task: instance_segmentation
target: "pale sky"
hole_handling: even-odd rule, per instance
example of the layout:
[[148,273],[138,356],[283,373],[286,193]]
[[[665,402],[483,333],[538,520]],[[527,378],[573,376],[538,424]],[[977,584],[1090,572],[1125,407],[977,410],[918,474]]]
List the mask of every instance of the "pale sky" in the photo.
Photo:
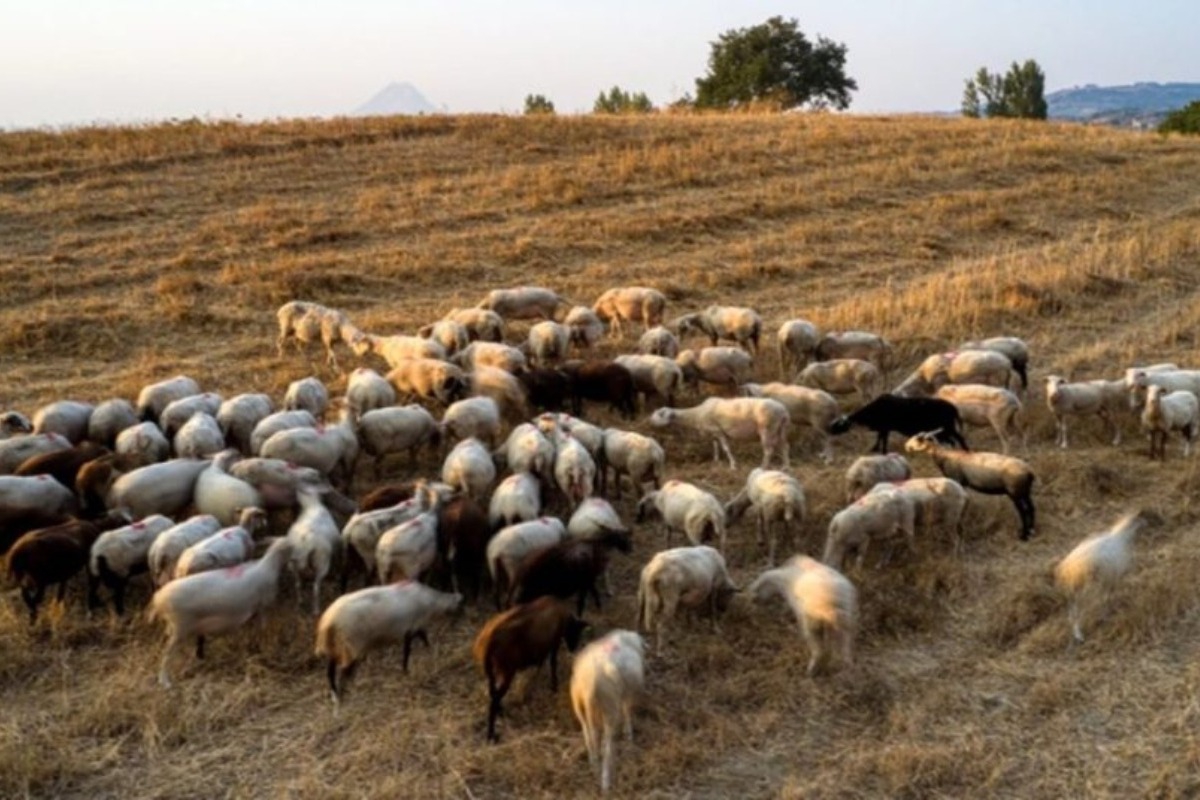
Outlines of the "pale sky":
[[259,118],[338,115],[351,111],[393,80],[411,82],[434,104],[453,112],[519,112],[526,94],[543,93],[562,113],[589,111],[597,94],[615,84],[662,104],[694,90],[694,79],[704,74],[711,43],[724,30],[757,24],[774,15],[796,18],[811,40],[819,34],[848,45],[848,73],[858,81],[852,112],[955,110],[959,105],[964,80],[980,66],[1003,71],[1013,60],[1036,59],[1047,75],[1047,90],[1091,83],[1200,81],[1199,0],[851,0],[783,3],[754,0],[339,0],[0,0],[0,128],[199,116]]

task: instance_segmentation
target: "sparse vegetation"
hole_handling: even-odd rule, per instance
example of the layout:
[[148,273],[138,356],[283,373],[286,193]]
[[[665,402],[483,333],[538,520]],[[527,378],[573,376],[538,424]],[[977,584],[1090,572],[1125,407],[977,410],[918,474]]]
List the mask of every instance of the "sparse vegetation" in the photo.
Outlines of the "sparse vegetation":
[[1184,107],[1171,112],[1161,124],[1158,129],[1160,133],[1173,133],[1200,134],[1200,101],[1195,101]]
[[[1081,381],[1150,359],[1199,365],[1200,140],[1055,124],[819,115],[477,116],[168,125],[0,134],[0,408],[32,409],[57,398],[100,401],[183,371],[223,394],[259,390],[280,398],[289,382],[315,372],[339,393],[345,380],[299,352],[276,357],[274,310],[287,299],[307,299],[338,308],[373,333],[406,333],[503,285],[544,284],[581,303],[623,283],[653,286],[668,296],[670,316],[724,302],[756,307],[768,328],[803,315],[827,329],[877,330],[896,345],[897,376],[928,353],[970,338],[1015,333],[1032,345],[1033,387],[1050,371]],[[647,697],[635,715],[636,748],[622,749],[617,792],[640,796],[867,797],[1184,797],[1196,794],[1199,562],[1195,546],[1197,461],[1149,462],[1132,414],[1121,422],[1132,444],[1111,450],[1099,421],[1079,420],[1069,453],[1053,448],[1054,420],[1033,388],[1027,410],[1039,517],[1036,538],[1018,544],[1007,499],[970,497],[960,559],[936,541],[850,576],[861,592],[855,666],[811,682],[803,677],[805,649],[790,614],[735,599],[717,634],[683,617],[672,627],[669,657],[647,659]],[[502,744],[485,745],[483,679],[470,660],[470,643],[486,615],[480,608],[430,630],[431,646],[402,675],[397,653],[375,653],[338,718],[330,714],[322,665],[313,653],[313,623],[285,580],[281,602],[264,625],[212,641],[204,666],[181,668],[171,693],[154,684],[161,632],[145,622],[84,618],[81,588],[33,630],[10,592],[0,606],[0,797],[294,796],[299,797],[555,797],[591,795],[595,787],[565,691],[551,697],[544,676],[506,698]],[[1135,565],[1086,643],[1069,652],[1065,609],[1049,570],[1080,538],[1134,506],[1156,509],[1164,521],[1136,545]],[[828,521],[844,500],[843,471],[871,442],[866,432],[839,440],[831,468],[819,464],[815,434],[793,434],[793,471],[804,485],[809,511],[797,547],[819,553]],[[711,462],[710,442],[666,433],[667,475],[702,484],[728,499],[746,476]],[[598,629],[633,626],[638,572],[662,543],[651,528],[636,527],[633,556],[613,562],[614,597],[594,619]],[[742,586],[766,565],[749,522],[730,529],[729,573]],[[136,580],[128,592],[131,609],[148,599]],[[970,434],[972,446],[997,446],[989,432]],[[741,462],[755,460],[758,444],[736,448]],[[596,349],[610,358],[618,345],[603,338]],[[755,375],[775,375],[767,355]],[[627,425],[605,409],[602,424]]]
[[601,92],[594,103],[593,113],[600,114],[631,114],[648,113],[654,110],[653,105],[645,93],[641,92],[631,93],[614,85],[607,93]]
[[555,107],[552,101],[540,94],[530,94],[525,97],[524,106],[524,114],[528,115],[543,114],[553,115],[555,112]]

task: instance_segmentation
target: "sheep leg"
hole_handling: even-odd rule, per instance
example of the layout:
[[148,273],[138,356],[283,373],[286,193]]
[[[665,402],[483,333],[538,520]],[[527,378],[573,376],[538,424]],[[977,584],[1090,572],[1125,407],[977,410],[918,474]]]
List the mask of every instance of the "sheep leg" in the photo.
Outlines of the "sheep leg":
[[508,677],[499,685],[495,684],[489,668],[489,708],[487,726],[487,738],[489,742],[497,742],[499,738],[495,730],[496,719],[503,714],[502,703],[503,698],[511,686],[512,680]]
[[327,678],[330,688],[332,701],[335,707],[335,712],[340,704],[341,698],[341,693],[339,690],[338,682],[339,670],[337,660],[331,657],[327,662]]
[[23,585],[21,589],[21,595],[30,612],[30,625],[36,624],[37,613],[45,592],[45,587],[39,584],[33,590]]
[[873,449],[873,452],[883,454],[887,454],[888,450],[888,440],[890,432],[889,430],[885,429],[878,432],[876,443]]
[[423,642],[428,649],[429,643],[427,635],[423,628],[405,633],[402,666],[402,671],[407,674],[413,640],[419,640]]
[[181,641],[177,630],[172,627],[171,632],[160,663],[159,678],[160,685],[165,689],[169,689],[172,685],[170,679],[168,669],[171,657]]
[[202,635],[197,635],[196,642],[195,655],[198,660],[204,660],[204,651],[205,637]]
[[1068,615],[1072,630],[1073,642],[1079,644],[1084,643],[1084,637],[1081,628],[1081,612],[1077,596],[1073,596],[1068,607]]
[[729,462],[730,469],[736,469],[736,462],[730,449],[728,439],[722,433],[716,440],[720,447],[724,452]]
[[112,595],[114,606],[118,616],[124,616],[125,612],[124,598],[125,586],[125,582],[119,579],[112,581],[109,587]]
[[606,793],[611,789],[614,754],[614,734],[611,721],[606,719],[604,725],[602,757],[601,776],[601,793]]
[[551,672],[551,686],[552,692],[557,692],[558,685],[557,666],[558,647],[556,644],[549,654],[549,660]]

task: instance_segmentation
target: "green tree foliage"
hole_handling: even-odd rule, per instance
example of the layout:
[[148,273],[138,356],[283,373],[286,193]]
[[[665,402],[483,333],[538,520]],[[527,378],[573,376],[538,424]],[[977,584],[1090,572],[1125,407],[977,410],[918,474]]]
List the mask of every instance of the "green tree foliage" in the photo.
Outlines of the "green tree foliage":
[[1036,61],[1030,59],[1021,64],[1014,61],[1007,73],[1003,75],[989,72],[986,67],[981,67],[973,78],[966,81],[962,103],[962,114],[969,117],[999,117],[1041,119],[1047,118],[1047,104],[1044,97],[1045,75]]
[[593,113],[604,114],[648,113],[654,110],[653,104],[643,92],[630,93],[621,89],[617,86],[613,86],[608,92],[601,92],[594,103]]
[[696,80],[696,106],[712,108],[729,108],[756,102],[769,102],[784,110],[807,105],[816,108],[833,107],[844,111],[851,103],[850,93],[858,89],[856,81],[845,74],[846,46],[820,36],[813,45],[799,28],[797,20],[775,16],[756,26],[725,31],[711,46],[707,75]]
[[555,107],[552,101],[540,94],[530,94],[525,97],[524,106],[524,114],[528,115],[539,114],[546,114],[553,115],[555,112]]
[[1158,129],[1160,133],[1168,133],[1172,132],[1190,134],[1200,134],[1200,101],[1195,101],[1184,107],[1171,112],[1160,125]]

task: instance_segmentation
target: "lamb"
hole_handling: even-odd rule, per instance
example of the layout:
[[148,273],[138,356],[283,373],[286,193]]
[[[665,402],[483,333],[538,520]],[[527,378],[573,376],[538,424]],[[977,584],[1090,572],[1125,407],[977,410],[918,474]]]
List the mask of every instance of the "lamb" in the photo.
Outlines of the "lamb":
[[686,383],[694,387],[703,382],[726,388],[731,392],[750,380],[753,367],[753,360],[749,353],[738,347],[706,347],[699,350],[682,350],[675,359],[681,370]]
[[887,340],[876,334],[860,331],[847,331],[845,332],[830,332],[820,337],[813,351],[813,358],[817,361],[842,360],[846,359],[871,361],[882,372],[889,370],[892,353],[892,346]]
[[451,362],[469,371],[482,367],[491,367],[511,373],[528,366],[526,356],[520,349],[501,343],[477,341],[472,343],[453,357]]
[[1028,453],[1028,439],[1023,420],[1023,405],[1013,392],[1007,389],[979,384],[944,385],[936,391],[935,397],[951,402],[957,408],[962,422],[979,427],[991,426],[1000,439],[1003,453],[1008,454],[1012,437],[1020,437],[1024,451]]
[[225,438],[215,418],[206,412],[198,411],[178,430],[171,443],[177,458],[190,459],[206,458],[225,449]]
[[347,683],[354,673],[359,662],[370,652],[392,644],[404,642],[402,669],[407,672],[413,640],[429,641],[425,630],[435,616],[456,611],[462,603],[462,595],[441,592],[414,581],[402,581],[386,586],[370,587],[338,597],[321,616],[317,628],[315,652],[317,656],[327,659],[327,676],[335,709],[340,705],[345,693]]
[[193,379],[182,374],[169,379],[145,386],[139,393],[136,405],[139,420],[157,423],[162,412],[172,401],[201,393],[199,384]]
[[88,403],[73,401],[59,401],[40,408],[33,415],[33,433],[38,434],[54,433],[64,437],[74,445],[87,438],[89,421],[95,407]]
[[600,494],[606,494],[608,486],[608,468],[612,468],[615,499],[621,498],[621,475],[629,477],[635,495],[641,496],[645,481],[651,481],[655,489],[660,489],[665,467],[665,453],[661,445],[654,439],[637,433],[611,428],[603,430],[602,446],[599,450],[597,459],[600,478]]
[[230,449],[217,454],[206,469],[201,471],[195,482],[193,501],[197,513],[214,515],[224,526],[234,526],[241,515],[241,509],[251,507],[266,508],[263,497],[254,485],[229,473],[230,468],[237,455],[237,451]]
[[846,493],[846,503],[852,503],[861,497],[877,484],[903,481],[912,477],[911,465],[903,455],[891,453],[884,455],[875,455],[861,456],[854,461],[845,473]]
[[895,482],[881,483],[871,489],[871,493],[882,492],[898,492],[907,497],[913,503],[924,534],[929,535],[936,523],[950,529],[953,542],[955,556],[961,551],[962,535],[962,518],[968,498],[966,490],[957,482],[948,478],[911,478]]
[[671,533],[679,529],[694,546],[714,538],[718,541],[720,550],[724,553],[726,540],[725,509],[716,497],[690,483],[673,479],[665,482],[661,488],[647,493],[638,501],[636,522],[643,523],[649,510],[654,509],[662,519],[665,545],[670,545]]
[[466,374],[457,366],[437,359],[419,358],[410,358],[396,365],[385,377],[395,390],[399,399],[405,402],[414,396],[434,400],[448,405],[465,395],[468,385]]
[[422,327],[418,331],[418,336],[429,339],[442,347],[448,357],[452,356],[467,347],[471,340],[470,333],[465,325],[459,322],[444,319]]
[[274,602],[280,574],[288,559],[290,544],[285,537],[274,541],[261,559],[225,569],[200,573],[175,580],[161,587],[152,598],[149,615],[151,619],[161,619],[167,626],[168,638],[160,666],[159,682],[166,689],[171,685],[168,669],[172,655],[191,638],[196,638],[196,657],[202,659],[205,637],[237,629]]
[[788,432],[790,423],[788,411],[780,402],[766,398],[709,398],[697,406],[686,409],[664,407],[655,411],[649,418],[650,425],[657,427],[679,426],[713,437],[714,462],[719,460],[718,445],[724,452],[732,469],[737,467],[729,445],[730,440],[742,440],[757,437],[761,442],[763,451],[762,468],[768,468],[776,455],[785,468],[789,466]]
[[25,415],[15,411],[7,411],[0,414],[0,440],[4,440],[18,435],[32,433],[33,428],[32,423]]
[[803,386],[775,382],[766,384],[746,383],[741,388],[746,397],[763,397],[778,401],[787,409],[791,425],[811,428],[822,441],[819,457],[826,465],[832,462],[833,457],[830,427],[841,412],[838,402],[828,392]]
[[808,361],[814,356],[819,334],[815,324],[803,319],[794,319],[783,323],[777,332],[777,342],[780,364],[780,381],[785,381],[807,365]]
[[1013,369],[1020,379],[1023,393],[1028,389],[1028,373],[1029,349],[1027,344],[1021,339],[1014,337],[993,337],[988,339],[967,342],[959,346],[959,351],[972,350],[988,350],[998,352],[1006,356],[1010,360]]
[[1021,541],[1027,540],[1035,534],[1035,509],[1032,497],[1032,491],[1036,476],[1028,463],[1014,457],[991,453],[971,453],[946,449],[937,445],[934,434],[924,433],[912,437],[905,443],[905,451],[910,454],[924,453],[929,455],[944,476],[957,482],[964,487],[985,494],[1009,496],[1021,520]]
[[707,336],[712,346],[716,346],[721,339],[736,341],[738,345],[752,354],[757,354],[762,330],[762,319],[753,309],[743,307],[723,306],[711,306],[702,312],[683,315],[673,323],[681,338],[690,332],[694,331]]
[[297,494],[301,511],[286,533],[290,544],[290,566],[295,579],[297,601],[301,600],[301,579],[309,575],[313,578],[311,612],[315,618],[320,612],[320,586],[330,573],[334,562],[339,556],[342,543],[339,528],[332,515],[322,502],[320,495],[316,490],[306,487]]
[[768,563],[774,566],[777,549],[778,535],[778,524],[782,524],[785,534],[793,535],[793,524],[803,525],[806,514],[805,493],[800,483],[792,476],[780,471],[755,468],[750,471],[743,489],[725,505],[727,524],[734,524],[751,506],[755,511],[757,527],[757,542],[762,546],[765,537],[769,538]]
[[466,309],[453,309],[445,315],[444,320],[459,323],[467,329],[469,337],[472,341],[478,340],[499,342],[503,341],[505,326],[504,319],[496,312],[479,308],[470,308]]
[[114,450],[117,455],[133,458],[143,466],[164,461],[170,456],[170,443],[156,423],[147,421],[125,429],[118,435]]
[[877,432],[877,439],[873,450],[881,454],[888,452],[890,434],[893,430],[908,436],[930,431],[936,431],[938,440],[950,444],[957,444],[965,450],[969,448],[961,431],[961,419],[957,408],[950,402],[935,398],[910,398],[886,394],[880,396],[851,414],[840,417],[831,424],[830,433],[841,435],[849,431],[852,426],[858,425]]
[[469,397],[455,402],[449,406],[443,415],[441,425],[444,441],[457,440],[473,437],[482,441],[490,448],[495,448],[500,435],[501,427],[500,411],[496,401],[489,397]]
[[1137,512],[1124,514],[1109,530],[1087,537],[1056,565],[1054,572],[1056,584],[1068,597],[1068,616],[1074,641],[1081,644],[1085,639],[1082,630],[1083,604],[1094,593],[1097,605],[1104,606],[1119,580],[1131,569],[1133,560],[1132,547],[1135,536],[1147,523],[1146,517]]
[[87,439],[109,449],[113,448],[119,434],[126,429],[138,424],[137,413],[130,401],[118,398],[105,401],[95,407],[88,419]]
[[338,424],[319,429],[302,427],[281,431],[273,435],[263,443],[260,453],[263,457],[280,459],[316,469],[333,480],[343,479],[347,486],[351,485],[360,448],[353,420],[349,409],[343,409]]
[[684,381],[683,371],[673,359],[662,356],[640,354],[642,355],[623,355],[615,358],[614,362],[628,369],[633,379],[636,390],[644,396],[644,404],[652,394],[656,396],[669,407],[675,405],[675,392],[682,388]]
[[552,362],[566,358],[571,334],[570,329],[565,325],[547,320],[533,325],[530,329],[527,340],[528,353],[534,364],[545,366]]
[[490,498],[488,508],[488,522],[492,530],[535,519],[542,513],[542,491],[540,482],[536,476],[529,472],[521,471],[508,476],[497,487]]
[[889,562],[894,538],[902,536],[907,542],[910,552],[915,552],[915,505],[907,494],[894,490],[887,484],[881,484],[852,504],[835,514],[830,522],[822,562],[837,569],[843,569],[846,556],[851,552],[857,552],[857,567],[861,572],[869,544],[873,542],[887,542],[888,549],[879,565]]
[[415,516],[384,532],[380,537],[376,546],[376,567],[380,584],[388,584],[402,579],[418,580],[433,566],[439,554],[437,524],[440,499],[435,492],[429,491],[420,495],[419,510]]
[[288,411],[305,410],[312,414],[315,420],[321,420],[329,407],[329,394],[327,388],[319,379],[310,376],[290,383],[284,397],[283,408]]
[[346,404],[357,418],[369,411],[391,407],[396,404],[396,391],[389,382],[372,369],[360,367],[354,370],[348,378],[345,399]]
[[360,332],[351,344],[353,351],[361,358],[374,354],[387,363],[390,369],[394,369],[412,359],[429,359],[439,361],[445,360],[447,356],[445,349],[437,342],[417,336],[398,335],[394,336],[379,336]]
[[637,349],[639,353],[647,355],[655,355],[673,359],[678,357],[680,350],[680,344],[678,338],[666,327],[659,325],[645,331],[639,339]]
[[1069,415],[1095,415],[1100,417],[1110,431],[1112,446],[1119,446],[1121,439],[1121,431],[1115,417],[1126,400],[1128,390],[1124,381],[1097,380],[1069,383],[1063,376],[1049,375],[1046,379],[1046,394],[1047,404],[1056,419],[1056,443],[1063,449],[1068,449],[1067,419]]
[[637,628],[654,634],[656,638],[656,653],[662,654],[666,623],[674,617],[678,609],[708,609],[713,632],[717,630],[717,614],[726,610],[738,589],[729,576],[725,560],[721,553],[709,546],[700,545],[673,548],[656,553],[641,571],[637,596]]
[[48,475],[24,476],[15,476],[3,475],[0,479],[0,524],[31,513],[50,514],[70,514],[78,509],[75,493]]
[[485,498],[496,477],[496,468],[489,451],[478,439],[469,438],[461,441],[450,451],[443,464],[441,476],[442,481],[460,490],[470,497],[477,499]]
[[492,581],[496,606],[500,608],[503,600],[511,594],[515,578],[520,572],[524,563],[535,553],[560,542],[566,535],[565,527],[561,520],[551,517],[543,517],[509,526],[499,531],[489,542],[486,549],[487,565]]
[[154,515],[128,525],[102,533],[91,546],[89,558],[89,567],[91,574],[110,590],[117,615],[125,615],[124,594],[127,583],[134,576],[148,570],[149,566],[148,558],[150,549],[159,535],[175,526],[174,520],[161,515]]
[[424,445],[436,452],[440,447],[441,429],[436,419],[420,405],[411,404],[406,406],[384,408],[368,411],[357,420],[356,434],[363,452],[374,459],[374,468],[376,480],[382,479],[385,459],[389,455],[407,451],[410,465],[415,468],[417,460],[417,450]]
[[528,412],[526,393],[520,381],[510,373],[497,367],[477,366],[468,376],[470,393],[475,396],[487,396],[495,401],[502,415],[511,421],[515,421],[527,418]]
[[176,563],[174,577],[178,579],[203,572],[235,566],[244,562],[253,554],[255,546],[254,534],[267,528],[267,517],[264,509],[252,507],[240,510],[238,525],[222,529],[213,535],[190,546],[181,553]]
[[611,333],[615,337],[624,336],[624,322],[641,323],[645,329],[660,325],[663,319],[667,298],[660,292],[654,289],[640,286],[630,286],[610,289],[603,292],[593,305],[593,310],[600,319],[610,324]]
[[203,413],[215,417],[219,410],[222,400],[221,396],[213,393],[203,393],[174,400],[163,409],[158,418],[158,424],[168,438],[173,439],[181,428],[197,413]]
[[154,585],[159,587],[164,585],[174,578],[176,565],[183,552],[193,545],[217,533],[222,528],[221,524],[216,518],[209,515],[196,515],[158,534],[150,544],[147,554],[147,564]]
[[285,411],[271,413],[255,425],[252,431],[250,439],[250,453],[259,455],[265,442],[278,432],[298,428],[316,428],[317,420],[309,411],[303,410]]
[[1200,405],[1195,394],[1187,390],[1168,391],[1159,385],[1153,384],[1148,387],[1145,407],[1141,416],[1142,428],[1148,432],[1150,441],[1150,458],[1166,459],[1166,439],[1172,431],[1180,431],[1183,439],[1183,457],[1190,456],[1192,443],[1200,430]]
[[216,413],[216,419],[228,446],[235,448],[244,455],[252,455],[252,435],[257,425],[274,412],[274,403],[268,395],[259,393],[244,393],[231,398],[222,403]]
[[593,494],[596,474],[596,464],[592,457],[584,446],[568,433],[557,433],[555,440],[556,452],[554,462],[554,474],[556,483],[570,506],[575,507]]
[[567,604],[553,596],[545,596],[500,613],[488,620],[477,635],[472,650],[474,659],[481,667],[487,680],[489,697],[487,737],[490,742],[498,741],[495,726],[496,719],[502,714],[502,701],[510,688],[518,671],[532,667],[539,667],[549,659],[552,691],[557,691],[557,652],[564,642],[571,653],[577,649],[586,624],[573,614]]
[[838,571],[807,556],[800,555],[794,557],[781,567],[768,570],[760,575],[749,587],[748,592],[756,601],[761,602],[775,595],[783,595],[796,617],[810,652],[806,674],[811,678],[826,664],[833,650],[839,651],[844,665],[849,667],[853,660],[853,643],[858,622],[858,602],[857,591],[849,580]]
[[574,661],[570,689],[573,710],[581,726],[590,764],[599,772],[601,792],[606,794],[612,786],[615,758],[614,738],[617,725],[623,724],[627,741],[632,745],[632,709],[644,686],[644,642],[637,633],[617,629],[583,648]]
[[334,344],[339,340],[350,346],[359,331],[342,311],[315,303],[300,301],[290,301],[279,308],[276,314],[279,330],[276,344],[278,356],[282,358],[285,341],[293,337],[298,346],[314,342],[319,337],[326,351],[328,364],[339,370]]
[[632,418],[636,413],[636,395],[633,378],[628,369],[614,362],[597,360],[585,362],[570,361],[563,364],[561,368],[570,378],[572,397],[572,413],[576,416],[582,415],[582,400],[606,403],[625,418]]
[[568,538],[532,554],[522,564],[513,581],[513,597],[517,603],[524,603],[545,595],[552,595],[564,599],[577,596],[577,613],[582,614],[589,592],[593,598],[597,608],[601,605],[596,581],[607,571],[611,550],[631,553],[632,543],[629,531],[606,529],[594,538],[586,540]]
[[800,385],[822,390],[832,395],[857,394],[862,403],[866,403],[879,394],[882,375],[874,363],[860,359],[835,359],[814,362],[809,364],[796,375],[793,382]]
[[555,312],[561,306],[571,307],[571,303],[553,291],[539,287],[520,287],[509,289],[498,289],[490,291],[483,300],[478,304],[477,308],[494,311],[506,320],[519,319],[555,319]]
[[57,433],[33,434],[15,436],[8,439],[0,440],[0,475],[10,474],[29,459],[36,456],[70,449],[72,445],[68,439]]

